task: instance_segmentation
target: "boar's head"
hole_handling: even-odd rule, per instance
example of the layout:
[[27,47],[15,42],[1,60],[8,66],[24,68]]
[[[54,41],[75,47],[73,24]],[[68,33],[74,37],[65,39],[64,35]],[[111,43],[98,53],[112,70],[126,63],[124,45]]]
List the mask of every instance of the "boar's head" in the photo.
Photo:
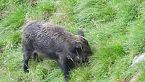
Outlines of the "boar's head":
[[71,53],[73,54],[74,61],[78,63],[87,63],[89,59],[89,56],[91,56],[92,52],[88,42],[84,37],[84,36],[83,32],[78,32],[77,38],[78,36],[79,40],[80,41],[75,41],[72,45],[71,49]]

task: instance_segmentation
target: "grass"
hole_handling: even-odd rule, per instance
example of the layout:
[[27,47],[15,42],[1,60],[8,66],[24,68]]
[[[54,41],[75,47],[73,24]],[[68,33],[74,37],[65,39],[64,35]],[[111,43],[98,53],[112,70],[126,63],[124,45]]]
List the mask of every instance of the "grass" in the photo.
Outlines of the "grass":
[[0,49],[4,49],[3,53],[0,53],[0,82],[43,82],[63,82],[63,75],[61,71],[57,65],[55,61],[47,60],[38,63],[30,59],[30,73],[26,74],[23,71],[22,67],[23,63],[23,59],[21,43],[21,31],[26,22],[32,20],[45,20],[59,25],[64,26],[72,33],[76,34],[77,30],[80,29],[84,30],[86,39],[89,41],[93,54],[90,60],[90,64],[87,66],[82,66],[75,69],[71,71],[71,77],[70,82],[119,82],[124,79],[129,81],[139,68],[141,74],[137,82],[144,82],[145,80],[144,75],[145,77],[145,72],[144,63],[139,64],[138,66],[134,68],[130,67],[133,57],[138,54],[145,52],[145,34],[144,30],[145,30],[144,24],[145,18],[145,1],[143,0],[93,0],[50,0],[36,0],[35,5],[31,5],[29,1],[25,1],[21,2],[20,0],[1,0],[0,3]]

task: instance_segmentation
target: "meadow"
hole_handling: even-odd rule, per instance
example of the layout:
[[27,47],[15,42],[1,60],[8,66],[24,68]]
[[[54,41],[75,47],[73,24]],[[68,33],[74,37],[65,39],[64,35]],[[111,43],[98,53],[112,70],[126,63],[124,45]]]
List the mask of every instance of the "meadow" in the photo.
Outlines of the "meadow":
[[145,82],[145,64],[144,62],[134,67],[131,67],[132,61],[135,56],[144,52],[145,52],[145,0],[0,0],[0,82],[64,82],[63,74],[58,66],[55,61],[49,60],[45,60],[39,63],[35,61],[31,60],[29,64],[30,66],[30,73],[24,73],[22,68],[23,66],[23,56],[21,40],[22,30],[24,25],[28,22],[32,20],[44,20],[51,23],[63,26],[69,31],[76,34],[77,30],[81,29],[84,31],[86,39],[88,40],[92,50],[93,54],[90,59],[89,65],[85,66],[81,66],[71,71],[71,77],[70,82],[129,82],[132,77],[136,74],[136,72],[140,71],[137,82]]

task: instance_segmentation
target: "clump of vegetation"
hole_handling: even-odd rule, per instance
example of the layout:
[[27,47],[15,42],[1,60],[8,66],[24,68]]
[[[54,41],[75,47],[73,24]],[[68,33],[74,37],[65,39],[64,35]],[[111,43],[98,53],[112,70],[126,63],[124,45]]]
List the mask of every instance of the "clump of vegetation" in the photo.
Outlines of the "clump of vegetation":
[[27,14],[28,14],[30,18],[34,19],[38,19],[41,20],[39,19],[44,20],[48,20],[51,15],[55,12],[56,8],[54,0],[49,1],[47,0],[36,0],[36,2],[35,6],[33,6],[29,5]]
[[114,9],[110,6],[109,5],[106,0],[82,0],[78,2],[75,8],[77,9],[75,11],[76,15],[76,19],[81,22],[85,21],[84,22],[96,21],[105,22],[113,20],[115,17],[115,12],[116,14],[115,10],[112,10]]

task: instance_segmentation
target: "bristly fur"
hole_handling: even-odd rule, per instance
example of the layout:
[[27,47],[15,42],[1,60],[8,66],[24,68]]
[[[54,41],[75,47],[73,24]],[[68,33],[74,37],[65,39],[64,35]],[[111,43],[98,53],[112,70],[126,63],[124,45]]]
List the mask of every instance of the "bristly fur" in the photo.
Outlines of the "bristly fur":
[[27,72],[28,72],[28,62],[31,56],[34,52],[37,52],[43,54],[43,56],[44,56],[57,61],[58,63],[58,64],[63,71],[64,72],[65,80],[68,81],[69,73],[69,71],[73,68],[74,68],[76,63],[80,63],[83,62],[83,63],[88,61],[88,57],[92,54],[91,51],[90,47],[87,40],[81,35],[74,35],[66,30],[65,28],[59,26],[55,26],[45,22],[40,21],[36,21],[29,24],[23,29],[22,42],[23,45],[22,45],[24,53],[24,71]]

